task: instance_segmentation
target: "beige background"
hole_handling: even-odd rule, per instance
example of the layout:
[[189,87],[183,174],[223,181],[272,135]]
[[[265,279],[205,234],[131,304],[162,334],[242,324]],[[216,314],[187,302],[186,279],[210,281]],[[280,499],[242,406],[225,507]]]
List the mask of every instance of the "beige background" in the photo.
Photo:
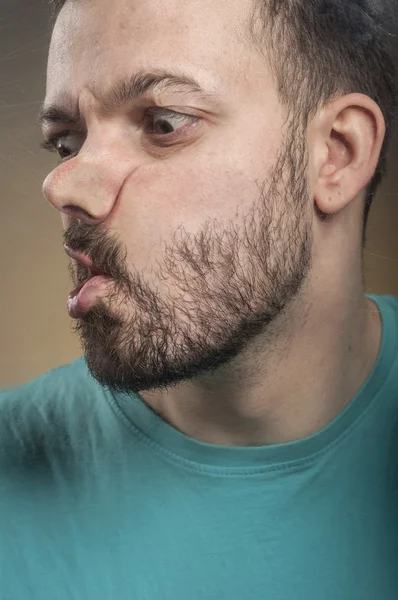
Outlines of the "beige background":
[[[22,383],[56,366],[70,362],[81,354],[79,340],[70,331],[70,321],[66,309],[66,300],[71,287],[67,268],[68,260],[63,251],[60,214],[44,201],[41,191],[42,181],[57,159],[39,148],[41,137],[35,119],[45,92],[46,57],[50,33],[47,7],[36,0],[0,0],[0,154],[1,208],[0,231],[1,305],[0,317],[1,339],[0,388]],[[398,295],[398,171],[398,137],[396,136],[390,158],[390,175],[379,194],[371,213],[366,256],[367,292]]]

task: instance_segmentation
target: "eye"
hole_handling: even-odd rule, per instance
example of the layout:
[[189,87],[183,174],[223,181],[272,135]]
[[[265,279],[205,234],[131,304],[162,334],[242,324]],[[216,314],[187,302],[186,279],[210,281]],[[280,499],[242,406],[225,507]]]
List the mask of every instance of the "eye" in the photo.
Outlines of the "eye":
[[73,132],[63,132],[53,135],[45,142],[41,143],[41,147],[50,151],[54,152],[58,152],[61,158],[62,159],[70,157],[73,154],[77,153],[81,147],[83,135],[81,133]]
[[[145,124],[145,132],[156,137],[174,137],[173,134],[178,134],[181,130],[185,129],[185,125],[191,125],[197,123],[200,119],[192,115],[181,113],[165,108],[148,108],[145,112],[144,120]],[[84,134],[77,132],[69,131],[65,131],[54,135],[40,144],[41,147],[52,152],[57,152],[62,160],[69,158],[77,153],[81,148],[84,143]]]
[[197,122],[198,118],[194,116],[177,112],[169,109],[161,108],[149,108],[146,112],[146,121],[153,123],[145,128],[145,132],[151,134],[158,136],[168,136],[183,128],[184,124],[189,124]]

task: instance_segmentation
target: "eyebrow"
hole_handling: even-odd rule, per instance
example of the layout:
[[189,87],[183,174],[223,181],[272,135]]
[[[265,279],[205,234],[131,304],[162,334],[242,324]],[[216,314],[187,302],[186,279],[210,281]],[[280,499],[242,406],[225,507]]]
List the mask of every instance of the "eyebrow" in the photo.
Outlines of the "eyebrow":
[[[161,70],[140,71],[129,77],[124,78],[116,82],[103,96],[101,112],[104,116],[112,114],[125,105],[143,96],[149,92],[156,92],[172,90],[178,90],[196,95],[203,100],[208,100],[216,97],[213,92],[205,91],[193,77],[188,75]],[[80,116],[71,111],[65,106],[53,104],[47,106],[43,105],[38,114],[37,123],[42,129],[44,125],[55,123],[74,125],[78,124]],[[63,94],[64,99],[72,106],[72,96],[68,94]]]

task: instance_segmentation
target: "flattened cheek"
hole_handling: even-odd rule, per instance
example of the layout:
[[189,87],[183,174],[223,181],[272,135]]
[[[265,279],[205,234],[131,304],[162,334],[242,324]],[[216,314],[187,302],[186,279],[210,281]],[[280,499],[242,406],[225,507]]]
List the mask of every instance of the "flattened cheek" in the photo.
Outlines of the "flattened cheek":
[[183,189],[181,185],[181,178],[176,178],[169,176],[164,176],[163,169],[149,169],[141,168],[139,174],[132,175],[125,184],[118,199],[118,204],[109,223],[111,229],[118,232],[121,241],[128,246],[129,252],[134,258],[134,263],[137,268],[141,262],[141,258],[145,259],[150,249],[159,244],[161,238],[169,238],[172,225],[172,216],[179,212],[184,201]]
[[255,187],[255,176],[249,181],[247,172],[243,169],[235,169],[231,166],[223,171],[220,164],[210,167],[206,164],[197,164],[196,168],[187,167],[167,173],[162,169],[147,170],[147,176],[143,178],[142,171],[139,180],[132,178],[124,189],[112,226],[120,234],[120,239],[126,246],[136,268],[146,268],[155,258],[164,259],[163,243],[171,244],[174,235],[182,226],[182,232],[195,234],[210,220],[217,220],[222,227],[232,221],[236,222],[237,214],[247,212],[258,194]]

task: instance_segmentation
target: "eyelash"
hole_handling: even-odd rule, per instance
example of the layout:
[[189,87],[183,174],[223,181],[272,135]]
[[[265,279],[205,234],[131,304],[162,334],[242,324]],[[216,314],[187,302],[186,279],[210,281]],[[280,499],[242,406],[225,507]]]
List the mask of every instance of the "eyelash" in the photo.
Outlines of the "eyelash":
[[[181,117],[181,120],[187,119],[191,124],[197,122],[199,118],[189,114],[181,113],[165,108],[147,108],[143,121],[145,121],[148,116],[155,116],[169,118]],[[51,152],[57,152],[56,145],[59,139],[66,136],[70,133],[74,133],[70,130],[66,130],[55,134],[48,139],[40,143],[40,147]],[[180,130],[175,131],[167,134],[151,134],[155,137],[171,137]]]

